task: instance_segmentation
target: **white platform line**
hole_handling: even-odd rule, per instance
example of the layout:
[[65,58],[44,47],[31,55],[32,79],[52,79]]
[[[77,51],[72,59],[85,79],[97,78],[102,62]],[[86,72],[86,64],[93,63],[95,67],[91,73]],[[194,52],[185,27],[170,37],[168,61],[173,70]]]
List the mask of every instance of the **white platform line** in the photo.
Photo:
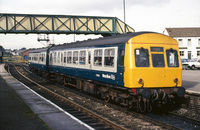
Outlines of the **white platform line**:
[[200,92],[190,90],[186,90],[186,92],[190,93],[194,93],[195,94],[200,95]]
[[21,82],[20,82],[22,85],[31,91],[35,94],[49,103],[64,113],[69,116],[73,119],[86,127],[91,130],[93,130],[95,129],[91,127],[83,122],[72,115],[61,108],[49,100],[40,95],[33,90],[31,89],[27,86]]

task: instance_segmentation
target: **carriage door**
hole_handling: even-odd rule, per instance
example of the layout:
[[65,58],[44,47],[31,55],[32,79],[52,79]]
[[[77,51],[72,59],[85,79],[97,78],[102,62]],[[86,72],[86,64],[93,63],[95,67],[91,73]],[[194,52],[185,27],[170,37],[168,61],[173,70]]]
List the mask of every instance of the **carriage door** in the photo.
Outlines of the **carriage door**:
[[117,72],[118,70],[118,75],[116,81],[119,83],[117,84],[123,85],[124,75],[124,59],[125,49],[124,48],[120,48],[118,51],[120,52],[118,53],[119,55],[118,54],[119,57],[117,69],[118,69]]
[[61,63],[62,67],[64,62],[63,61],[63,52],[61,52]]

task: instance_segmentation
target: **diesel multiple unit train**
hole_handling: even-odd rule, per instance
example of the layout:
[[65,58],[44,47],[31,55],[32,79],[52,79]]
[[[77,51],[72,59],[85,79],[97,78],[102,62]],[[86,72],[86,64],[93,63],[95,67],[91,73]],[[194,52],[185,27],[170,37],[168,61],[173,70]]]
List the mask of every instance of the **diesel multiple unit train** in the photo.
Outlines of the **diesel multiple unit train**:
[[178,44],[176,40],[168,36],[162,34],[151,32],[138,32],[134,33],[130,33],[96,39],[58,45],[53,45],[49,47],[33,50],[29,52],[29,67],[32,72],[37,73],[55,80],[60,83],[73,86],[80,90],[94,95],[100,97],[106,101],[111,101],[130,108],[135,108],[139,111],[143,112],[146,111],[150,111],[155,107],[162,108],[166,106],[169,106],[176,101],[176,99],[184,97],[185,93],[185,89],[182,87],[182,68],[179,53]]

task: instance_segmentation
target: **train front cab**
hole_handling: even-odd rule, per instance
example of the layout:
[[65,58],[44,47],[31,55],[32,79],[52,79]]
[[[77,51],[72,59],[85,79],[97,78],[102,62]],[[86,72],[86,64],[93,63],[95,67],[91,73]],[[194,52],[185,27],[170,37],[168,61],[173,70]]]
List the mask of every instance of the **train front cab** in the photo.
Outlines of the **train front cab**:
[[182,87],[182,68],[180,59],[179,54],[178,42],[174,39],[165,35],[154,33],[147,33],[149,34],[144,34],[136,36],[132,38],[126,43],[125,52],[124,86],[132,89],[132,94],[137,95],[142,95],[140,96],[146,99],[150,99],[153,102],[167,103],[170,97],[183,97],[185,93],[185,89]]

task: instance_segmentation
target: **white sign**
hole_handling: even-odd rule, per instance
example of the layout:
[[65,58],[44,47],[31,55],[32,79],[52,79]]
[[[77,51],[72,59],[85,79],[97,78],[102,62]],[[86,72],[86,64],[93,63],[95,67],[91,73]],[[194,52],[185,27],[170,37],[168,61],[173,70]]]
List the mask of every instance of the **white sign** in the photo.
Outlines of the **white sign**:
[[111,74],[112,75],[106,74],[102,74],[102,77],[105,78],[115,80],[115,75]]

